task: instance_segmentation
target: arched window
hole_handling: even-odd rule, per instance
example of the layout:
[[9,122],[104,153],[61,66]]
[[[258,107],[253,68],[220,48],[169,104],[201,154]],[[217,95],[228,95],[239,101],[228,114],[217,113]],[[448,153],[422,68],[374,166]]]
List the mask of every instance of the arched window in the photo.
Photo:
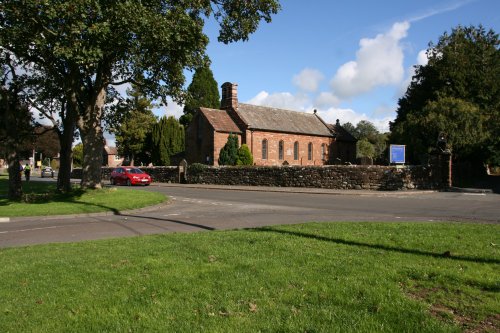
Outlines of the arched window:
[[284,144],[283,140],[280,140],[279,143],[279,160],[283,160],[284,158]]
[[268,153],[268,143],[267,139],[263,139],[265,140],[262,140],[262,159],[265,160],[267,159]]
[[326,159],[326,144],[323,143],[321,146],[321,158],[324,162]]
[[298,160],[299,158],[299,143],[297,140],[294,144],[294,160]]
[[308,160],[312,160],[313,158],[313,145],[310,141],[310,143],[308,143]]

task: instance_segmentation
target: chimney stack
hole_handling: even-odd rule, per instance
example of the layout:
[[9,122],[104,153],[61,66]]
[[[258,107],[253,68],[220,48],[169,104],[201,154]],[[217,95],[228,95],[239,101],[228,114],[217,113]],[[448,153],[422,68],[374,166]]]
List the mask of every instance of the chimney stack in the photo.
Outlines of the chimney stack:
[[238,85],[235,83],[226,82],[221,86],[222,88],[221,109],[227,109],[232,108],[236,110],[238,105],[237,89]]

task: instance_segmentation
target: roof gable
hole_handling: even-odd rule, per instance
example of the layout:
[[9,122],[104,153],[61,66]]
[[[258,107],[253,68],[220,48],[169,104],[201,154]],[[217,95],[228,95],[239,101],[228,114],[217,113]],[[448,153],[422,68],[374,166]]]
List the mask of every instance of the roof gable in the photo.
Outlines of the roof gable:
[[199,108],[200,111],[208,121],[215,131],[219,132],[234,133],[240,133],[242,132],[230,116],[226,110],[221,110],[206,108]]
[[280,109],[276,108],[252,105],[239,103],[236,112],[247,125],[249,129],[255,129],[280,132],[304,134],[323,136],[332,136],[332,133],[325,123],[320,118],[314,114]]
[[332,124],[328,125],[333,132],[334,132],[336,137],[336,141],[353,142],[357,142],[358,140],[350,133],[343,127],[338,123],[334,125]]

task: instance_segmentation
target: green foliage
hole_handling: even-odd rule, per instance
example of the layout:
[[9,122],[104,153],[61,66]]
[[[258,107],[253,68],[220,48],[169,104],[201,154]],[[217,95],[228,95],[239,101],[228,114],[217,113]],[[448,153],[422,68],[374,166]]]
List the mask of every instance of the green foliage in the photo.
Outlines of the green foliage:
[[348,122],[347,122],[343,124],[342,123],[342,127],[348,132],[356,138],[357,138],[357,133],[356,128],[352,123]]
[[226,143],[220,152],[219,159],[218,161],[219,165],[228,165],[233,166],[237,164],[238,158],[238,136],[236,135],[230,134]]
[[142,92],[138,86],[133,86],[131,90],[127,90],[128,98],[119,105],[120,111],[118,114],[121,120],[111,128],[111,132],[115,134],[118,151],[121,155],[128,158],[132,164],[140,162],[144,164],[151,162],[152,147],[148,143],[148,138],[151,134],[153,126],[157,123],[157,117],[152,113],[153,104]]
[[218,109],[220,106],[220,99],[218,85],[213,76],[213,74],[209,67],[204,66],[197,69],[194,74],[192,81],[187,90],[188,94],[185,101],[184,110],[184,114],[180,119],[180,123],[186,126],[190,123],[197,108],[204,107]]
[[357,148],[357,156],[358,158],[363,157],[375,158],[375,146],[366,139],[364,138],[359,140],[358,139],[356,150]]
[[253,165],[253,157],[247,144],[242,144],[238,150],[237,155],[238,155],[237,160],[237,165],[239,165],[248,166]]
[[278,0],[233,1],[229,0],[185,1],[157,0],[153,1],[67,0],[27,0],[20,3],[16,0],[4,0],[1,5],[0,26],[0,39],[2,48],[7,48],[19,61],[38,72],[53,91],[57,91],[55,99],[65,101],[68,114],[66,125],[71,132],[77,125],[85,147],[82,187],[99,187],[102,156],[102,121],[104,105],[109,86],[135,82],[137,78],[144,75],[141,85],[144,94],[152,98],[161,98],[164,102],[169,95],[176,101],[182,100],[185,81],[184,72],[204,65],[209,61],[205,51],[209,41],[204,31],[204,21],[214,16],[219,24],[219,41],[225,43],[248,39],[249,35],[255,32],[262,20],[270,22],[271,16],[280,10]]
[[172,116],[168,117],[162,117],[158,123],[153,126],[152,135],[152,160],[155,165],[170,165],[171,161],[171,156],[183,152],[185,148],[185,140],[184,127],[179,123],[175,117]]
[[356,154],[358,158],[363,157],[368,157],[373,159],[379,163],[385,163],[385,159],[388,139],[388,133],[380,133],[377,129],[374,124],[369,121],[363,120],[360,120],[356,126],[348,122],[341,126],[356,138],[358,139],[357,146],[357,152]]
[[80,167],[82,166],[83,158],[83,145],[81,142],[73,147],[73,162],[74,166]]
[[391,125],[391,142],[408,145],[407,152],[412,162],[426,162],[426,153],[436,145],[437,131],[441,130],[445,132],[450,140],[450,145],[456,157],[464,161],[478,160],[486,162],[496,159],[500,154],[499,150],[500,124],[499,114],[500,106],[500,52],[499,48],[500,42],[497,34],[491,30],[487,31],[482,27],[467,27],[457,26],[450,34],[446,33],[440,37],[437,44],[430,43],[427,52],[429,60],[427,65],[416,66],[416,73],[404,97],[399,100],[396,119]]

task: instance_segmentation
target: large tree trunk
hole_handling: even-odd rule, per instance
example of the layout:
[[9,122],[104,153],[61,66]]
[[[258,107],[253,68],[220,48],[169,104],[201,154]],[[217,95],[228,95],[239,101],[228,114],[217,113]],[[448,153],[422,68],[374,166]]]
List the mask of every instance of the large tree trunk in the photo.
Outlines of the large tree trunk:
[[101,122],[106,95],[106,91],[103,87],[96,95],[95,102],[88,105],[83,116],[78,123],[83,145],[83,157],[82,178],[81,185],[83,189],[88,188],[93,189],[102,188],[101,177],[101,170],[103,162],[104,137]]
[[8,171],[9,177],[9,181],[8,198],[12,200],[18,200],[22,198],[23,191],[22,190],[22,185],[21,166],[20,162],[19,157],[15,150],[7,154]]
[[57,187],[59,191],[67,192],[71,191],[71,179],[72,157],[72,146],[75,132],[77,115],[76,100],[75,95],[69,97],[69,102],[63,104],[62,109],[63,107],[62,113],[64,116],[62,120],[63,122],[63,131],[58,133],[60,144],[60,165],[57,182]]
[[74,124],[72,129],[68,128],[64,124],[64,132],[61,133],[60,138],[60,166],[57,181],[57,186],[58,190],[65,192],[71,191],[71,178],[72,156],[72,147],[74,131]]

